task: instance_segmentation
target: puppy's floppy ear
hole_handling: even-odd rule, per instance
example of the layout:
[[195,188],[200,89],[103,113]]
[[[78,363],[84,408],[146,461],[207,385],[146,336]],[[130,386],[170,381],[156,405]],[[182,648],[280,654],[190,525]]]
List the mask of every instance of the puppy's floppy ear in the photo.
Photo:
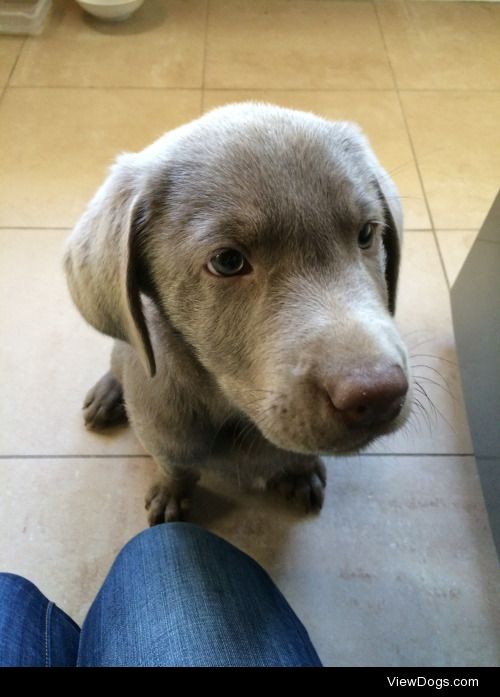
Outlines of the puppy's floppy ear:
[[398,191],[387,173],[379,165],[375,172],[376,177],[375,182],[379,197],[383,205],[385,226],[383,234],[383,241],[386,257],[385,275],[388,292],[388,308],[391,314],[395,314],[397,286],[399,272],[403,224],[402,211]]
[[140,263],[139,259],[142,240],[147,230],[148,220],[147,205],[141,195],[136,193],[126,156],[119,159],[108,179],[94,197],[67,242],[64,263],[69,288],[74,302],[86,320],[99,331],[127,342],[135,349],[142,364],[149,375],[154,376],[156,369],[154,354],[145,318],[138,277]]
[[388,295],[388,308],[391,314],[395,312],[397,288],[403,227],[403,218],[399,195],[395,185],[390,177],[380,164],[372,149],[368,140],[357,124],[350,122],[333,122],[338,140],[340,136],[346,160],[351,150],[355,152],[361,150],[364,158],[364,165],[367,169],[369,177],[373,182],[378,196],[383,206],[385,227],[383,237],[386,260],[385,276]]

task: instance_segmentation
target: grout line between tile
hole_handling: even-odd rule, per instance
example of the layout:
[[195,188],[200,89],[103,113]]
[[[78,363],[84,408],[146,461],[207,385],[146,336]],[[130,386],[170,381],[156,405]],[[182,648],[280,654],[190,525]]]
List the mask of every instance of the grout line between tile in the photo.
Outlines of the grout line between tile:
[[[466,232],[477,232],[477,228],[463,229],[452,228],[448,228],[440,227],[436,232],[451,232],[455,233]],[[405,227],[404,230],[406,232],[432,233],[433,231],[431,227],[425,228],[419,227],[421,228],[413,228]]]
[[[82,459],[153,459],[148,453],[141,454],[72,454],[58,455],[54,454],[26,455],[12,454],[8,455],[0,455],[0,460],[49,459],[67,460]],[[414,453],[396,452],[392,452],[382,453],[358,453],[350,455],[336,456],[323,456],[339,460],[350,458],[368,457],[372,458],[389,457],[410,458],[419,457],[438,458],[449,457],[473,457],[476,455],[472,452],[468,453],[434,453],[418,452]]]
[[[0,230],[64,230],[68,231],[72,229],[72,226],[59,226],[55,225],[47,226],[29,226],[7,225],[0,225]],[[454,227],[452,228],[448,228],[440,227],[438,232],[477,232],[477,228],[467,228],[459,229]],[[405,227],[405,232],[418,233],[432,233],[433,231],[431,227],[427,228],[421,228],[423,227],[415,228]]]
[[[451,93],[455,92],[466,93],[492,93],[496,94],[500,93],[500,89],[480,89],[452,88],[448,89],[444,88],[425,88],[419,89],[415,88],[381,87],[365,87],[367,86],[328,88],[322,87],[318,88],[304,87],[263,87],[259,86],[245,87],[235,85],[227,87],[204,87],[205,92],[232,92],[236,91],[241,92],[281,92],[286,93],[290,92],[311,93],[363,92],[383,93],[390,92],[397,92],[399,88],[406,92],[424,93],[435,92],[440,92]],[[124,87],[116,87],[116,89],[128,89]],[[151,87],[150,89],[165,89],[161,88]]]
[[0,90],[0,106],[3,100],[3,99],[7,92],[7,90],[10,84],[10,80],[17,65],[20,56],[26,41],[26,36],[20,46],[19,50],[4,86]]
[[0,225],[0,230],[58,230],[67,231],[72,230],[72,226],[49,226],[45,227],[37,226],[20,226]]
[[5,455],[0,455],[0,460],[15,459],[21,460],[28,459],[56,459],[61,460],[66,459],[70,460],[79,459],[116,459],[120,458],[131,459],[135,459],[139,458],[144,459],[152,459],[150,455],[146,453],[140,454],[66,454],[62,455],[52,454],[30,455],[21,455],[17,454]]
[[39,89],[56,90],[70,89],[77,90],[111,90],[166,91],[164,90],[193,91],[203,89],[208,92],[256,92],[275,92],[326,93],[349,92],[367,92],[380,93],[404,91],[404,92],[447,93],[459,92],[464,93],[489,93],[500,94],[500,89],[473,89],[459,88],[447,89],[426,88],[419,89],[413,88],[385,87],[381,88],[371,87],[316,88],[294,87],[296,88],[262,87],[257,86],[249,87],[242,87],[237,85],[228,87],[213,87],[168,85],[156,86],[132,85],[128,86],[107,84],[99,85],[59,85],[25,84],[23,85],[6,85],[11,90]]
[[88,90],[102,91],[106,90],[125,91],[149,91],[154,92],[177,91],[186,91],[195,92],[201,90],[201,86],[177,86],[173,85],[153,86],[139,86],[135,85],[125,86],[118,86],[109,84],[97,85],[53,85],[32,84],[28,85],[9,85],[9,90],[81,90],[79,91]]
[[396,88],[396,93],[407,135],[409,141],[424,199],[425,204],[429,219],[443,275],[448,292],[450,292],[450,285],[437,235],[432,213],[429,203],[416,151],[409,127],[408,122],[401,95],[401,91],[398,84],[395,70],[388,51],[386,39],[376,3],[373,3],[386,54],[393,77]]
[[15,60],[8,77],[7,81],[6,86],[10,86],[10,81],[13,75],[16,68],[21,55],[28,38],[26,35],[23,40],[20,47],[17,55]]
[[200,114],[203,114],[204,110],[204,96],[205,92],[206,72],[207,45],[208,37],[209,14],[210,12],[210,0],[206,0],[205,21],[204,46],[203,56],[202,73],[201,95],[200,106]]
[[[440,458],[445,457],[475,457],[474,452],[466,453],[428,453],[424,452],[406,453],[401,452],[373,453],[364,453],[362,452],[357,454],[340,456],[337,458],[333,456],[335,459],[370,457],[376,458],[383,457],[429,457],[433,458],[438,457]],[[327,457],[333,457],[331,456],[324,456]]]
[[404,227],[404,233],[410,233],[408,232],[414,233],[418,233],[425,234],[432,233],[431,227],[427,228],[414,228]]
[[477,227],[471,228],[461,228],[453,227],[449,228],[445,227],[437,227],[437,232],[473,232],[478,233],[478,229]]

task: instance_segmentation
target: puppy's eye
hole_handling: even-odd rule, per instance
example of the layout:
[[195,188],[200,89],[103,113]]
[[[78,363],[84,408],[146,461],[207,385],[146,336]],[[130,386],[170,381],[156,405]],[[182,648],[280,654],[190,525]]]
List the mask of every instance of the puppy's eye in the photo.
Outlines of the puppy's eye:
[[251,270],[251,266],[243,255],[239,251],[232,249],[222,249],[210,259],[207,265],[208,271],[214,275],[219,276],[231,276],[248,274]]
[[358,246],[362,249],[369,249],[372,245],[375,234],[376,227],[374,223],[370,222],[364,225],[361,229],[358,235]]

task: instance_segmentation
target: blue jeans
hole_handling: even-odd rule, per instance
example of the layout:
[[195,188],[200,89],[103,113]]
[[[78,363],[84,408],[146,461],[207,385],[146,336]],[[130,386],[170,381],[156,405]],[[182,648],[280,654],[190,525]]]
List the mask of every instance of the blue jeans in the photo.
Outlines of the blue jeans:
[[169,523],[144,531],[131,540],[119,554],[90,609],[81,629],[61,610],[51,602],[28,580],[12,574],[0,574],[0,666],[321,666],[320,661],[303,626],[269,576],[254,560],[217,536],[195,525],[184,523]]

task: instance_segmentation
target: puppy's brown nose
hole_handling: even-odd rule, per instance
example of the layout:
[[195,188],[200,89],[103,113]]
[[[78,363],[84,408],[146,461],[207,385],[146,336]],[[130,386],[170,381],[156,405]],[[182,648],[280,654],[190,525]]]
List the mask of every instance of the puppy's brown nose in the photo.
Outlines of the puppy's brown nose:
[[327,390],[333,405],[347,427],[351,428],[371,426],[387,422],[395,418],[401,411],[408,388],[408,381],[400,366],[391,366],[381,369],[365,369],[343,376],[335,381]]

